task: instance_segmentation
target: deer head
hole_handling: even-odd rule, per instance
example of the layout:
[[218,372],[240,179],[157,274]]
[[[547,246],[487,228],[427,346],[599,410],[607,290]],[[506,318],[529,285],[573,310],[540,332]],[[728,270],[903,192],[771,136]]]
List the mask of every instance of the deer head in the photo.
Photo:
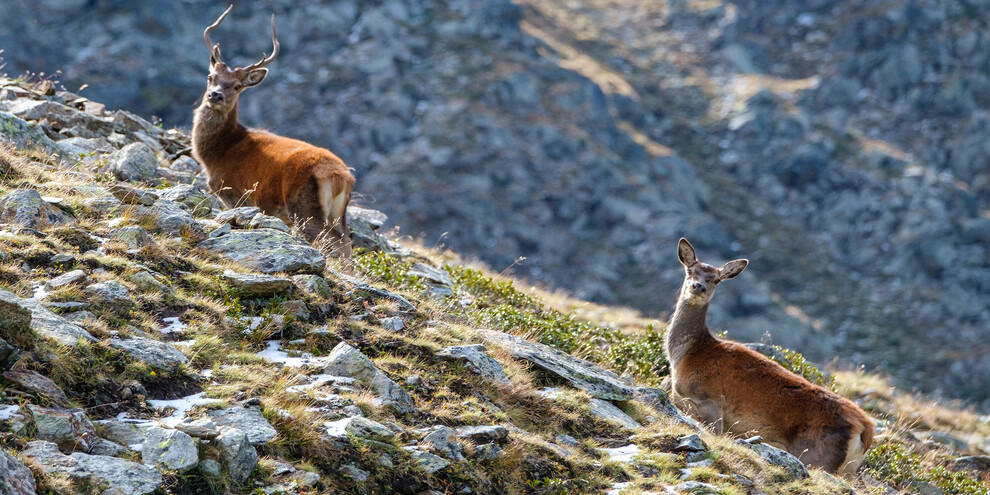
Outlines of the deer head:
[[740,274],[748,265],[748,260],[744,259],[733,260],[726,263],[721,267],[716,267],[697,260],[695,249],[685,238],[681,238],[678,243],[678,258],[685,268],[685,277],[679,297],[679,301],[699,306],[709,303],[715,291],[716,287],[721,281],[733,278]]
[[279,48],[273,14],[271,20],[274,47],[271,56],[263,55],[260,61],[245,67],[231,68],[222,61],[219,43],[213,44],[210,38],[210,34],[224,19],[232,9],[234,5],[230,5],[222,15],[212,24],[205,29],[204,38],[210,51],[210,73],[207,79],[208,84],[204,99],[204,103],[212,109],[224,113],[236,106],[240,92],[249,87],[255,86],[264,80],[269,70],[264,67],[274,61],[279,52]]

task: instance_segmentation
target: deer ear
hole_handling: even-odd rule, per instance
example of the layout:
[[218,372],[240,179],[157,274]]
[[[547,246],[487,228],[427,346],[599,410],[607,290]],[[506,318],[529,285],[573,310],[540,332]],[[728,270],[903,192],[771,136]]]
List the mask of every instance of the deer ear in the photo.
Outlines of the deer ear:
[[741,273],[748,265],[748,259],[736,259],[728,262],[718,269],[718,273],[720,280],[730,279],[735,277]]
[[268,73],[268,68],[260,68],[249,71],[245,78],[244,83],[244,87],[249,87],[254,86],[260,83],[264,80]]
[[697,263],[696,253],[693,247],[685,238],[681,238],[678,243],[678,257],[680,261],[684,266],[689,268]]

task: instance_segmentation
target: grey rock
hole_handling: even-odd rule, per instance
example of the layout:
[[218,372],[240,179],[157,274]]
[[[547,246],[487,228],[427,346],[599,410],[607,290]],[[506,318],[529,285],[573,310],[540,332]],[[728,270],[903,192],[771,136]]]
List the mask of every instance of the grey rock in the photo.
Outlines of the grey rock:
[[50,289],[56,289],[65,286],[78,283],[85,283],[88,279],[88,277],[84,271],[77,269],[62,274],[46,282],[45,286]]
[[[31,312],[30,328],[44,337],[53,339],[67,346],[74,346],[79,338],[93,342],[98,340],[82,328],[69,322],[53,313],[38,302],[33,300],[21,298],[9,292],[0,289],[0,309],[16,306]],[[22,321],[23,312],[15,310],[5,314],[15,319],[7,321],[11,324]],[[0,322],[3,322],[3,317],[0,317]]]
[[111,338],[108,342],[110,346],[125,351],[136,359],[156,368],[163,369],[174,369],[189,362],[188,358],[172,345],[161,341],[138,337],[134,337],[126,339]]
[[272,229],[284,232],[291,232],[291,230],[284,221],[276,217],[264,214],[257,214],[248,223],[248,228],[255,229],[259,229],[263,228]]
[[408,270],[407,275],[418,277],[430,283],[445,286],[453,286],[453,281],[445,270],[433,267],[424,263],[418,262],[413,264],[409,271]]
[[321,297],[328,297],[332,295],[330,287],[324,279],[318,275],[306,274],[292,276],[292,279],[295,286],[304,293]]
[[480,344],[470,345],[452,346],[443,349],[437,353],[437,357],[447,360],[463,362],[468,369],[491,381],[506,384],[511,383],[502,366],[493,358],[487,354],[484,345]]
[[237,207],[226,210],[217,215],[214,220],[221,224],[230,224],[234,226],[243,228],[248,227],[251,220],[256,216],[262,213],[259,207]]
[[137,446],[143,444],[147,435],[147,430],[151,427],[143,423],[138,423],[123,421],[115,419],[99,420],[98,422],[106,439],[133,449]]
[[419,442],[419,446],[429,451],[439,455],[453,462],[463,461],[464,459],[461,448],[453,429],[445,426],[439,426],[431,429],[431,431]]
[[494,443],[487,443],[479,446],[475,449],[472,455],[473,458],[484,461],[496,459],[499,456],[503,449],[498,445]]
[[609,402],[595,398],[589,400],[589,406],[591,413],[607,421],[619,424],[628,429],[634,429],[642,427],[642,425],[613,404]]
[[704,442],[697,434],[693,434],[687,435],[678,438],[678,445],[674,447],[673,452],[704,452],[708,450],[708,446]]
[[770,464],[783,468],[784,470],[791,479],[801,479],[808,478],[810,475],[806,467],[798,458],[786,451],[764,443],[752,442],[748,442],[744,440],[737,440],[736,443],[742,445],[747,446],[759,454],[765,460]]
[[107,238],[119,241],[125,243],[131,249],[136,249],[155,244],[155,239],[146,231],[141,226],[126,226],[114,229],[107,233]]
[[12,370],[3,372],[2,376],[8,381],[26,390],[38,393],[51,401],[57,405],[65,407],[68,403],[68,399],[64,392],[50,379],[33,371],[27,370]]
[[32,313],[29,309],[18,303],[19,298],[8,292],[0,293],[0,330],[17,331],[26,329],[30,327],[32,317]]
[[412,450],[410,453],[410,457],[415,460],[420,468],[424,470],[428,474],[433,474],[440,470],[445,468],[450,465],[450,462],[439,456],[419,450]]
[[201,171],[201,167],[197,161],[191,157],[183,155],[176,158],[169,166],[172,171],[183,172],[192,174],[196,174]]
[[376,230],[382,227],[389,217],[381,211],[364,208],[352,205],[348,205],[347,212],[347,218],[348,224],[358,221],[362,221],[369,225],[372,229]]
[[71,409],[67,410],[46,408],[30,404],[28,406],[36,426],[38,438],[57,443],[60,448],[70,451],[77,450],[88,452],[98,438],[94,426],[86,416],[84,411],[80,409]]
[[128,276],[128,278],[140,291],[147,292],[171,293],[172,289],[163,283],[153,274],[151,272],[142,270]]
[[279,272],[294,272],[321,273],[326,265],[326,259],[319,251],[291,236],[283,232],[270,229],[258,229],[247,231],[233,231],[226,235],[203,241],[199,247],[213,252],[249,268],[268,274]]
[[381,424],[358,415],[327,423],[326,424],[328,435],[335,437],[342,437],[346,435],[383,442],[389,442],[395,437],[396,433]]
[[347,226],[352,243],[355,248],[361,248],[369,251],[390,252],[392,251],[386,239],[376,232],[374,228],[364,220],[360,218],[350,219],[349,208],[348,213],[349,220]]
[[907,492],[916,495],[944,495],[944,491],[933,483],[925,481],[909,481],[907,488],[908,488]]
[[69,253],[59,253],[52,257],[49,263],[49,265],[58,269],[63,269],[72,265],[76,262],[76,257]]
[[117,179],[123,181],[134,181],[149,180],[154,178],[156,170],[160,165],[152,149],[143,143],[136,142],[127,145],[115,154],[112,166],[112,172]]
[[196,443],[191,436],[178,430],[153,427],[147,431],[147,435],[142,452],[142,460],[149,464],[158,464],[170,470],[184,472],[192,469],[199,464],[198,448]]
[[407,409],[414,406],[414,400],[409,394],[382,372],[362,353],[357,349],[341,341],[332,351],[327,358],[328,365],[323,372],[327,374],[354,378],[356,384],[362,387],[371,389],[384,404],[392,405],[400,409]]
[[531,342],[502,332],[487,330],[481,330],[482,335],[487,341],[505,347],[513,357],[526,361],[569,382],[574,387],[585,391],[594,397],[607,400],[627,400],[633,396],[633,389],[627,385],[615,374],[605,370],[587,361],[577,358],[545,345]]
[[199,188],[189,184],[183,184],[167,188],[159,191],[160,198],[176,202],[183,205],[196,217],[205,217],[211,215],[212,211],[211,197]]
[[236,428],[244,432],[252,445],[265,445],[277,436],[277,432],[263,416],[259,406],[234,406],[225,409],[209,411],[206,415],[220,426]]
[[28,148],[37,147],[51,152],[60,153],[61,149],[56,142],[47,136],[36,124],[28,122],[6,111],[0,111],[0,135],[4,140],[9,141],[19,148]]
[[574,437],[569,435],[562,434],[555,437],[556,442],[566,447],[576,447],[580,446],[580,442],[577,441]]
[[61,225],[72,221],[73,217],[56,206],[45,201],[35,189],[17,189],[10,192],[0,200],[0,223],[11,223],[37,230],[45,230],[51,227]]
[[209,420],[208,424],[182,423],[176,425],[175,429],[183,432],[192,437],[208,440],[214,439],[220,435],[220,431],[217,427],[215,423]]
[[136,188],[120,183],[116,183],[109,186],[107,190],[123,204],[134,205],[151,206],[159,199],[159,195],[155,192],[143,189]]
[[[21,355],[21,351],[0,338],[0,370],[6,370],[13,366]],[[4,330],[5,328],[1,322],[0,325],[0,330]],[[27,324],[19,328],[28,328]]]
[[28,467],[23,464],[18,458],[8,453],[4,450],[0,448],[0,494],[5,495],[36,495],[36,486],[33,474]]
[[155,227],[164,233],[178,237],[185,237],[197,241],[204,239],[207,235],[200,224],[181,203],[165,199],[160,199],[142,216],[149,217],[154,221]]
[[405,328],[405,323],[401,317],[395,316],[380,319],[379,322],[382,327],[383,328],[392,332],[399,332]]
[[101,438],[97,438],[94,442],[88,453],[91,455],[97,455],[117,457],[121,457],[131,452],[128,448],[115,442]]
[[502,444],[508,440],[509,434],[509,430],[502,426],[464,426],[454,428],[454,432],[457,438],[467,439],[477,444],[492,443]]
[[122,203],[116,198],[110,195],[104,195],[96,197],[87,198],[83,203],[89,210],[101,216],[107,216],[118,213],[122,207]]
[[215,442],[227,466],[228,475],[236,483],[243,483],[251,475],[258,463],[259,458],[256,449],[251,444],[244,432],[235,428],[224,427]]
[[239,290],[241,295],[248,297],[267,297],[286,291],[292,284],[292,280],[287,278],[268,275],[244,274],[235,272],[231,270],[225,270],[222,277],[233,287]]
[[959,471],[961,470],[970,471],[983,474],[990,473],[990,456],[982,455],[978,455],[976,456],[967,456],[957,458],[951,462],[950,467],[952,470]]
[[672,404],[666,391],[660,388],[644,387],[638,387],[634,389],[634,398],[642,403],[651,407],[662,414],[672,417],[680,423],[690,427],[695,430],[700,431],[703,429],[702,425],[692,418],[683,414]]
[[710,494],[714,495],[720,493],[719,488],[716,486],[711,484],[694,481],[688,481],[672,486],[671,490],[676,493],[688,493],[698,495],[705,495]]
[[93,304],[107,308],[119,314],[127,315],[133,308],[135,304],[126,287],[114,280],[89,285],[84,290],[89,299]]
[[367,480],[370,475],[370,473],[366,471],[362,470],[352,463],[340,466],[339,470],[344,476],[354,480],[358,482],[363,482]]
[[210,476],[216,477],[220,476],[222,471],[222,467],[220,463],[215,460],[206,458],[200,461],[199,468],[206,474]]
[[122,495],[140,495],[152,493],[163,484],[163,478],[155,469],[138,463],[114,457],[87,454],[76,452],[69,455],[62,455],[54,443],[39,440],[27,443],[28,448],[21,454],[37,463],[45,473],[66,476],[74,480],[85,481],[98,485],[113,487]]

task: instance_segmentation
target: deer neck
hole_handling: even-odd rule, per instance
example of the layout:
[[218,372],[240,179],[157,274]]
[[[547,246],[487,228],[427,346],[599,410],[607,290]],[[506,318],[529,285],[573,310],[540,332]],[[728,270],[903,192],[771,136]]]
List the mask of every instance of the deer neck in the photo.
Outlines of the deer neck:
[[195,157],[205,166],[213,162],[216,157],[220,156],[231,146],[247,135],[247,129],[238,122],[238,107],[236,103],[230,111],[225,113],[214,109],[207,105],[204,101],[197,109],[194,114],[193,127],[193,149]]
[[706,321],[708,303],[700,306],[687,304],[679,300],[676,306],[665,336],[665,342],[672,373],[695,344],[714,339],[709,330]]

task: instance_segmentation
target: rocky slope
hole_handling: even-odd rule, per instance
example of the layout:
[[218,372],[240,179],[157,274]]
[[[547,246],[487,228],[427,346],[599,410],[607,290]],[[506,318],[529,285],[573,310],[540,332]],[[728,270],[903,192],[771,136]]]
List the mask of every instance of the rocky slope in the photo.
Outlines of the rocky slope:
[[[983,2],[891,1],[737,2],[638,2],[586,0],[565,3],[492,0],[341,2],[297,7],[294,2],[239,5],[217,36],[232,59],[245,64],[267,48],[266,18],[275,11],[284,49],[271,78],[243,98],[245,121],[329,146],[355,168],[364,203],[390,211],[397,225],[427,245],[442,244],[533,281],[564,289],[592,301],[628,304],[658,315],[671,306],[679,274],[671,247],[679,236],[688,236],[702,251],[752,259],[751,273],[718,301],[715,323],[748,340],[770,332],[773,341],[807,351],[811,357],[884,367],[903,384],[978,402],[988,400],[990,365],[981,331],[989,323],[987,171],[980,158],[986,151],[986,43],[981,43],[989,7]],[[61,82],[98,100],[162,117],[170,126],[187,124],[207,67],[200,29],[218,14],[206,1],[129,5],[111,1],[11,0],[3,5],[4,18],[21,20],[0,25],[0,41],[10,72],[62,69]]]
[[929,400],[902,394],[877,377],[843,374],[835,384],[795,354],[765,349],[796,371],[844,392],[879,417],[879,435],[860,478],[844,481],[804,467],[797,459],[762,443],[712,435],[672,408],[659,384],[665,372],[661,328],[636,313],[516,289],[513,282],[466,266],[456,255],[385,239],[374,231],[386,221],[383,213],[353,208],[354,241],[365,247],[349,276],[318,250],[299,241],[283,223],[252,208],[221,209],[198,187],[203,177],[185,154],[188,137],[50,86],[0,80],[0,250],[0,494],[382,493],[423,494],[462,493],[758,494],[868,492],[990,493],[990,421],[969,411],[932,407]]

